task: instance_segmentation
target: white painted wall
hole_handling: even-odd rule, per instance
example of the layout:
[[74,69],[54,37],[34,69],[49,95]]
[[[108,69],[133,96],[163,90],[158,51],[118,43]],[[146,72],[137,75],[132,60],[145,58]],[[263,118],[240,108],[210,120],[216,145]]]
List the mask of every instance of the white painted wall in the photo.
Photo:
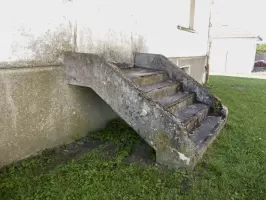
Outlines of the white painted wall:
[[[177,25],[188,26],[189,20],[189,0],[147,0],[143,1],[139,0],[74,0],[74,3],[62,4],[63,0],[11,0],[0,3],[3,11],[0,15],[1,30],[0,35],[1,40],[0,43],[0,60],[12,59],[10,45],[15,41],[19,41],[21,45],[21,52],[23,55],[23,48],[27,46],[27,41],[26,36],[18,35],[17,28],[22,27],[29,30],[35,38],[47,29],[51,29],[62,22],[67,24],[67,19],[72,21],[77,20],[79,37],[81,36],[80,32],[86,28],[91,29],[91,36],[92,40],[107,40],[112,39],[112,35],[127,37],[130,41],[131,36],[142,35],[146,40],[149,52],[152,53],[159,53],[169,57],[180,56],[197,56],[206,55],[208,35],[208,25],[210,0],[196,0],[195,15],[195,24],[194,28],[197,33],[191,33],[183,31],[177,29]],[[27,53],[24,53],[27,57]]]
[[233,73],[250,73],[252,70],[254,65],[256,50],[256,38],[215,38],[212,41],[211,51],[210,58],[210,72],[219,73],[226,73],[224,72]]
[[160,53],[170,57],[171,56],[189,56],[206,55],[207,42],[208,36],[209,1],[210,0],[205,0],[197,1],[195,15],[195,29],[198,33],[191,33],[178,30],[176,25],[188,26],[189,20],[189,7],[190,5],[188,0],[148,0],[142,1],[138,0],[132,1],[119,0],[105,1],[90,1],[89,6],[86,0],[77,2],[75,9],[79,11],[76,16],[79,24],[83,27],[88,27],[92,29],[93,37],[102,39],[107,38],[108,30],[111,30],[117,33],[122,33],[127,36],[140,34],[146,38],[148,48],[150,53]]

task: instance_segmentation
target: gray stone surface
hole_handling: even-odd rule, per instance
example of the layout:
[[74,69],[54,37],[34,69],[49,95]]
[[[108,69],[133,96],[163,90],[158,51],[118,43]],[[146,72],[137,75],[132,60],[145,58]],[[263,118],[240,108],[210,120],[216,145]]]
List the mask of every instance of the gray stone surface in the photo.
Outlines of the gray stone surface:
[[206,140],[214,134],[215,131],[214,130],[217,125],[222,119],[221,117],[213,116],[208,116],[208,117],[202,121],[201,125],[195,130],[193,132],[190,136],[191,140],[198,146],[199,146]]
[[162,82],[168,79],[167,73],[163,71],[147,69],[141,68],[133,67],[129,69],[122,69],[123,73],[139,86],[150,85]]
[[195,104],[189,105],[189,106],[176,113],[175,114],[176,117],[180,119],[186,128],[188,132],[189,132],[198,126],[205,117],[207,116],[209,108],[208,106],[204,104],[197,103]]
[[208,108],[209,107],[204,104],[199,103],[191,105],[180,111],[174,114],[184,123],[192,117],[192,116],[197,115],[197,113],[203,110],[208,109]]
[[192,93],[182,92],[178,92],[174,94],[166,97],[162,99],[158,100],[158,101],[162,106],[167,108],[175,105],[176,104],[181,102],[184,101],[189,98],[193,98],[194,94]]
[[[107,62],[101,57],[93,54],[71,53],[66,53],[64,61],[66,67],[68,80],[69,84],[78,85],[92,88],[98,95],[112,107],[114,111],[130,125],[156,152],[156,161],[171,167],[185,167],[189,168],[194,167],[196,163],[207,147],[210,143],[206,143],[203,148],[199,151],[197,146],[189,137],[191,131],[199,126],[208,114],[209,107],[213,107],[214,114],[221,116],[222,122],[226,121],[227,111],[223,107],[218,99],[210,94],[205,88],[186,75],[184,79],[181,78],[183,74],[177,75],[177,71],[168,66],[168,62],[164,60],[160,63],[157,55],[152,54],[151,58],[156,60],[156,62],[150,62],[150,56],[144,56],[144,60],[137,59],[136,63],[149,69],[143,69],[135,68],[125,70]],[[152,69],[159,70],[159,74],[163,74],[162,70],[166,71],[169,77],[163,83],[155,79]],[[154,101],[159,99],[164,103],[170,105],[171,108],[181,102],[183,109],[176,113],[159,103]],[[149,76],[154,76],[149,80],[154,82],[154,84],[141,86],[142,80],[146,78],[145,73]],[[220,130],[224,123],[218,123],[215,130]],[[201,99],[200,103],[193,102],[193,96],[195,95],[198,101]],[[182,87],[186,95],[177,92]],[[147,67],[151,64],[155,64],[155,67]],[[187,79],[187,83],[183,81]],[[131,79],[133,77],[138,79]]]
[[[199,139],[201,140],[197,143],[196,141],[198,140],[194,139],[194,140],[196,147],[196,155],[197,160],[201,159],[204,153],[207,149],[214,141],[224,126],[226,122],[227,118],[217,117],[218,116],[215,117],[211,116],[211,118],[207,117],[206,119],[199,128],[195,130],[195,135],[198,134],[204,137],[204,135],[206,135],[208,136],[204,138],[206,139]],[[213,124],[217,121],[216,125]],[[199,135],[198,138],[201,138]]]
[[172,115],[157,104],[146,97],[141,90],[138,89],[137,85],[124,75],[120,69],[114,65],[108,63],[103,59],[97,55],[77,53],[66,53],[64,60],[67,72],[67,79],[70,84],[90,87],[103,99],[112,107],[114,111],[128,123],[149,145],[155,149],[157,162],[173,167],[190,167],[194,165],[195,147],[191,140],[188,138],[188,134],[179,121]]
[[167,87],[175,86],[175,88],[178,84],[174,82],[170,81],[166,81],[164,82],[163,82],[155,84],[148,85],[140,87],[138,88],[141,90],[145,93],[151,92],[155,90],[161,89]]
[[125,75],[131,77],[139,77],[153,75],[162,74],[166,72],[159,70],[146,69],[144,68],[133,67],[131,68],[124,69],[122,70]]
[[142,87],[140,87],[140,91],[141,89],[146,95],[154,100],[160,99],[172,94],[176,93],[179,89],[180,88],[178,83],[167,81],[166,82],[158,83],[153,85],[149,85]]
[[64,66],[42,66],[37,65],[36,67],[24,67],[0,69],[0,108],[1,112],[0,123],[0,167],[25,158],[47,148],[52,148],[58,145],[66,144],[85,135],[89,132],[104,128],[107,122],[117,116],[115,112],[92,90],[89,88],[68,85],[65,76]]
[[184,101],[181,101],[172,106],[171,106],[167,108],[170,112],[174,114],[175,113],[181,110],[194,103],[194,96],[188,96],[190,97],[182,100]]
[[139,53],[135,53],[135,60],[134,58],[135,63],[134,63],[136,67],[141,67],[159,70],[163,70],[167,72],[170,78],[171,79],[179,81],[182,85],[182,88],[184,91],[191,92],[195,93],[198,101],[206,104],[210,106],[214,111],[219,113],[223,113],[222,111],[223,107],[220,100],[215,96],[212,94],[205,88],[199,83],[191,77],[185,72],[164,56],[163,55],[155,54]]

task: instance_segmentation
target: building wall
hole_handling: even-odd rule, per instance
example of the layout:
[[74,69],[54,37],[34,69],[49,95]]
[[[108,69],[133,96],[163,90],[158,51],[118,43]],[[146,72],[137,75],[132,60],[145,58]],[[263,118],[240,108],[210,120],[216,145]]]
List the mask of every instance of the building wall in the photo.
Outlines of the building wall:
[[29,156],[41,150],[70,142],[87,134],[88,132],[104,128],[107,122],[116,116],[112,109],[93,91],[88,88],[67,85],[63,66],[46,66],[44,67],[36,67],[0,68],[0,108],[1,112],[0,125],[0,167]]
[[[195,56],[206,55],[208,35],[209,6],[210,0],[196,1],[194,33],[178,30],[176,26],[181,25],[187,27],[189,23],[189,0],[177,0],[156,1],[152,0],[142,1],[106,0],[92,1],[82,0],[69,3],[62,3],[65,1],[43,0],[44,1],[28,0],[21,2],[11,0],[5,3],[5,8],[0,14],[1,26],[4,32],[0,32],[0,37],[6,39],[0,41],[0,47],[1,53],[0,60],[30,59],[31,51],[27,51],[29,40],[36,39],[48,30],[54,31],[58,25],[77,22],[77,33],[78,51],[95,53],[101,52],[102,48],[112,50],[113,46],[117,47],[120,53],[130,55],[134,49],[134,41],[141,37],[148,52],[162,54],[168,57]],[[70,86],[65,83],[64,70],[61,66],[48,66],[44,67],[0,68],[0,108],[1,112],[0,125],[0,167],[26,157],[43,149],[70,142],[88,132],[104,127],[107,121],[117,116],[93,91],[87,88]],[[192,75],[200,82],[204,66],[196,67],[198,63],[192,61]],[[12,18],[6,18],[12,8]],[[18,57],[13,57],[14,49]]]
[[[189,16],[190,0],[169,0],[161,1],[147,0],[143,1],[137,0],[132,1],[116,0],[98,0],[100,1],[93,0],[89,1],[85,0],[74,1],[69,3],[62,3],[65,1],[43,0],[38,1],[32,0],[26,0],[22,2],[15,2],[20,9],[12,14],[12,21],[4,20],[2,26],[4,33],[0,32],[0,37],[6,38],[5,42],[0,46],[6,52],[11,52],[9,47],[15,40],[19,47],[15,50],[20,52],[26,57],[30,52],[23,53],[27,47],[28,38],[35,38],[44,33],[47,29],[52,30],[61,23],[68,24],[71,20],[72,26],[76,20],[77,22],[78,51],[84,52],[97,51],[97,47],[103,45],[107,48],[115,44],[122,46],[126,46],[126,48],[121,48],[125,53],[132,52],[132,38],[144,37],[148,52],[162,54],[168,57],[195,56],[199,56],[206,55],[208,36],[208,28],[210,8],[210,0],[206,0],[196,1],[195,12],[195,22],[194,29],[197,33],[192,33],[176,29],[179,24],[188,28],[189,22]],[[8,13],[4,11],[0,16],[3,15],[3,20]],[[12,0],[6,4],[13,8]],[[25,33],[18,32],[16,29],[25,30]],[[90,49],[91,46],[96,46],[94,49]],[[49,9],[49,15],[46,14]]]
[[204,84],[206,80],[206,73],[205,69],[206,65],[206,56],[199,56],[197,57],[173,57],[169,58],[170,60],[181,68],[182,68],[191,76],[197,81],[202,84]]
[[222,73],[226,72],[230,73],[250,73],[253,69],[255,59],[256,49],[256,39],[252,38],[224,38],[214,39],[212,41],[210,57],[210,72],[217,73]]
[[75,9],[79,11],[77,16],[77,21],[79,25],[79,30],[85,27],[90,28],[92,32],[92,38],[95,40],[107,40],[115,34],[118,35],[122,34],[124,38],[139,35],[144,37],[148,48],[148,52],[162,54],[168,57],[179,56],[193,56],[206,55],[208,35],[209,11],[209,0],[196,1],[195,16],[195,28],[196,33],[192,33],[183,31],[177,29],[177,25],[182,25],[188,27],[189,21],[189,11],[190,1],[186,0],[179,0],[153,1],[149,0],[145,1],[127,1],[116,0],[112,1],[91,1],[88,7],[85,1],[78,2]]

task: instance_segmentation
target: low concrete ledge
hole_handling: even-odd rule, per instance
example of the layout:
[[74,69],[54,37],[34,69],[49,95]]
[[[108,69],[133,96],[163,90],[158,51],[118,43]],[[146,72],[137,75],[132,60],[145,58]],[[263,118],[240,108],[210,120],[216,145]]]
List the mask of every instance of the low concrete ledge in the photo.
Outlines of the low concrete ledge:
[[54,147],[58,145],[70,143],[74,140],[84,136],[89,132],[104,128],[107,122],[117,116],[115,112],[90,88],[79,87],[68,85],[65,76],[65,67],[58,65],[46,65],[44,66],[38,65],[33,67],[27,66],[11,68],[4,68],[0,69],[0,108],[1,112],[0,123],[0,167],[22,159],[34,154],[41,150]]
[[4,69],[19,68],[26,68],[43,67],[62,67],[62,62],[58,61],[49,62],[34,60],[30,60],[28,61],[19,61],[5,62],[1,62],[0,65],[0,69]]

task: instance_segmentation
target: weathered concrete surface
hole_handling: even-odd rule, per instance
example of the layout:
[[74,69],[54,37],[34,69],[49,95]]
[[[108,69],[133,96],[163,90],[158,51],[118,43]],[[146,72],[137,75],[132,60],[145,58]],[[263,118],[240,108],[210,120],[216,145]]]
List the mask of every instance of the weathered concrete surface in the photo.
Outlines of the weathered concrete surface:
[[0,167],[24,158],[35,153],[40,150],[62,144],[70,142],[86,134],[90,131],[103,128],[107,121],[117,116],[112,109],[92,90],[88,88],[68,85],[65,77],[64,68],[61,66],[52,66],[46,67],[25,67],[0,69],[0,108],[1,112],[0,123]]
[[[217,97],[212,94],[205,88],[194,79],[181,69],[177,65],[170,61],[165,57],[161,55],[155,54],[135,53],[135,67],[142,67],[152,69],[168,71],[167,72],[170,78],[179,82],[182,84],[182,88],[184,92],[195,93],[197,101],[205,104],[210,107],[209,111],[212,115],[216,116],[212,122],[209,122],[209,115],[206,119],[207,114],[207,110],[199,115],[197,120],[193,120],[194,117],[190,118],[190,122],[186,127],[188,132],[193,127],[195,127],[194,121],[196,124],[198,120],[203,122],[194,132],[194,134],[204,135],[206,138],[197,137],[191,138],[196,146],[196,160],[199,160],[207,149],[212,143],[219,134],[221,130],[226,122],[228,115],[228,110],[221,102]],[[178,62],[184,65],[187,63]],[[195,141],[200,138],[201,141]],[[181,121],[183,120],[177,116]],[[200,142],[200,145],[197,143]]]
[[147,85],[156,84],[154,83],[162,82],[168,78],[168,77],[165,71],[152,70],[140,68],[131,67],[131,68],[122,69],[123,73],[128,77],[134,82],[140,86]]
[[214,112],[221,113],[223,113],[222,110],[227,108],[223,108],[223,107],[220,100],[212,94],[198,82],[181,69],[176,65],[165,57],[165,56],[157,54],[135,53],[135,66],[147,68],[167,71],[168,74],[171,79],[179,81],[182,85],[183,86],[183,90],[187,92],[192,92],[196,94],[196,97],[198,101],[204,103],[208,105],[212,108]]
[[[195,130],[190,138],[194,141],[196,145],[197,159],[201,159],[204,153],[207,149],[214,141],[224,126],[227,120],[227,118],[222,119],[219,115],[219,117],[215,116],[212,116],[205,118],[200,127],[199,127]],[[226,115],[227,117],[227,112]]]
[[189,132],[199,125],[200,125],[201,122],[208,114],[209,107],[207,105],[198,103],[197,104],[193,104],[188,106],[182,110],[175,113],[175,116],[179,118],[182,122],[186,128],[188,132]]
[[161,105],[169,110],[170,110],[171,113],[174,113],[189,105],[191,105],[194,101],[194,94],[192,93],[183,92],[179,92],[172,95],[166,97],[158,101]]
[[126,77],[120,69],[116,66],[106,62],[104,59],[96,55],[77,53],[65,53],[64,61],[67,71],[68,81],[70,84],[90,87],[110,105],[116,113],[128,123],[149,145],[155,149],[157,162],[165,164],[172,167],[192,167],[195,163],[195,146],[188,137],[188,134],[178,119],[173,115],[144,94],[130,78]]
[[180,89],[179,84],[171,81],[167,81],[165,82],[157,83],[152,85],[148,85],[140,87],[140,88],[146,95],[154,100],[162,98],[169,95],[173,94]]
[[198,146],[202,145],[204,141],[205,141],[207,137],[208,139],[208,135],[213,134],[213,131],[212,131],[220,120],[223,119],[219,116],[209,116],[203,121],[200,127],[199,127],[195,130],[193,132],[190,136],[190,137]]
[[[98,55],[66,52],[63,60],[67,71],[68,83],[92,88],[105,101],[112,107],[114,111],[130,125],[156,152],[156,158],[157,162],[173,167],[181,167],[192,168],[203,154],[222,128],[227,118],[227,109],[222,105],[220,100],[214,96],[204,87],[166,58],[164,56],[152,54],[136,54],[135,57],[134,67],[130,69],[121,69],[117,65],[109,63],[102,57]],[[209,126],[208,118],[213,116],[216,120]],[[161,74],[167,72],[167,76],[158,78],[156,74]],[[196,128],[198,136],[190,137]],[[193,101],[195,96],[198,101]],[[207,122],[203,121],[207,118]],[[204,128],[200,128],[202,124]],[[154,84],[147,84],[150,82]]]

